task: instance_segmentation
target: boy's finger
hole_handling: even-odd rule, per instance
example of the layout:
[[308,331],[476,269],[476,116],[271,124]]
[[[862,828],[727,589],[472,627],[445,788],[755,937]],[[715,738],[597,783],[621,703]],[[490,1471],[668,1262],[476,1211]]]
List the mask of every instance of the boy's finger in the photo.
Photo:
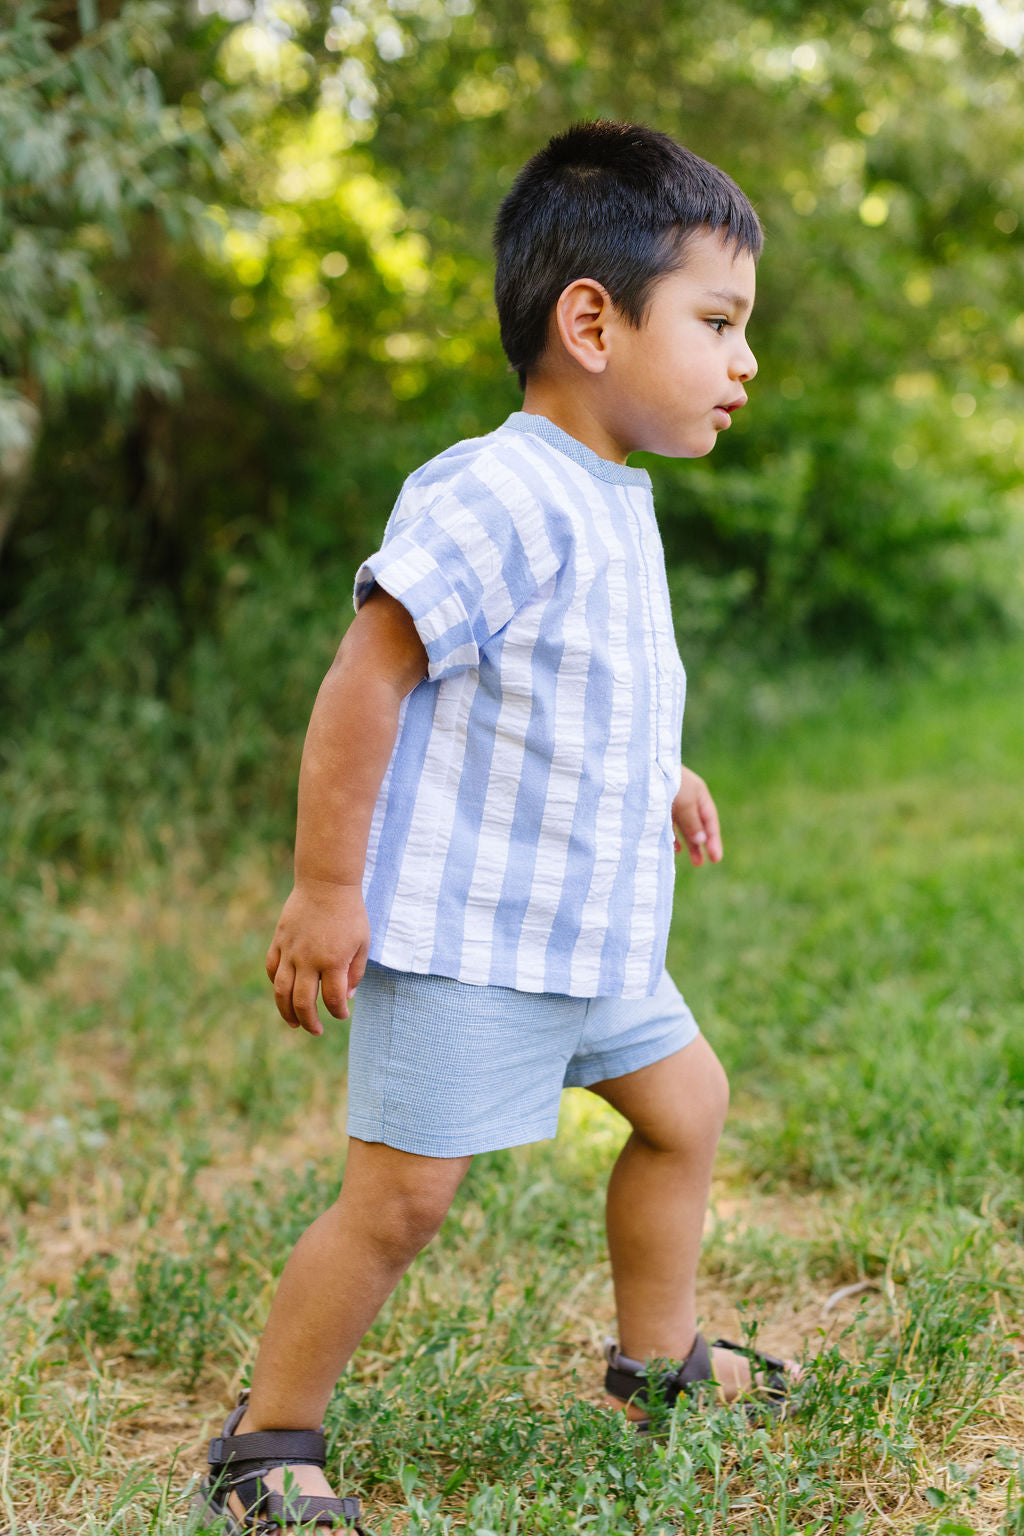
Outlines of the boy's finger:
[[320,979],[318,971],[302,971],[296,973],[292,989],[292,1007],[296,1018],[301,1027],[311,1034],[317,1036],[323,1034],[323,1027],[317,1012],[317,993]]
[[712,862],[719,862],[723,855],[723,848],[719,820],[716,807],[710,795],[706,793],[701,799],[700,807],[703,826],[706,837],[707,853]]
[[703,852],[706,836],[702,828],[691,829],[685,826],[677,820],[674,824],[676,832],[674,843],[674,852],[679,853],[685,845],[692,864],[697,868],[703,861]]
[[703,847],[707,840],[707,836],[698,807],[692,802],[678,808],[675,818],[675,826],[679,835],[686,844],[691,860],[696,866],[703,862]]
[[675,825],[687,841],[692,840],[694,836],[703,832],[703,821],[698,805],[690,800],[682,804],[677,801],[674,807],[674,817]]
[[271,983],[274,983],[281,956],[280,946],[275,939],[271,944],[267,952],[265,963],[266,972]]
[[326,1007],[333,1017],[340,1020],[348,1018],[346,971],[333,967],[321,973],[321,994]]
[[353,996],[364,976],[367,962],[367,950],[365,946],[361,946],[354,957],[350,962],[348,969],[348,990],[347,994],[349,999]]
[[275,1004],[282,1019],[292,1028],[299,1028],[299,1022],[292,1005],[292,994],[295,975],[294,966],[282,961],[278,964],[273,980],[273,985]]

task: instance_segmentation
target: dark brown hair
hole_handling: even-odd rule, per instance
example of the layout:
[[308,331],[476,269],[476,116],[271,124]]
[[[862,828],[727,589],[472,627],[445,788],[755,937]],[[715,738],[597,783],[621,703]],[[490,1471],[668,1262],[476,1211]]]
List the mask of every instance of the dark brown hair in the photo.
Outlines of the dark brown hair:
[[576,278],[589,277],[600,283],[633,325],[641,325],[656,278],[685,264],[686,239],[698,230],[721,231],[725,239],[758,259],[764,239],[759,219],[748,199],[728,175],[662,133],[642,125],[602,120],[577,124],[555,138],[526,164],[499,208],[494,236],[497,259],[495,290],[503,347],[522,385],[545,349],[549,316],[561,293]]

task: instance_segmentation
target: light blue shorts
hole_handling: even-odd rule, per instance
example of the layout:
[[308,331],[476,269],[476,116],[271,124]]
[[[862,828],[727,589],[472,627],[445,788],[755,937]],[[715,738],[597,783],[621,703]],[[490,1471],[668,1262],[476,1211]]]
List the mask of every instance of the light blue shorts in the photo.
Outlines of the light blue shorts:
[[555,1136],[562,1087],[585,1087],[647,1067],[687,1046],[700,1033],[691,1012],[666,971],[654,996],[639,999],[583,998],[469,984],[445,977],[397,971],[370,961],[354,1000],[349,1052],[348,1134],[428,1157],[456,1157],[518,1145]]

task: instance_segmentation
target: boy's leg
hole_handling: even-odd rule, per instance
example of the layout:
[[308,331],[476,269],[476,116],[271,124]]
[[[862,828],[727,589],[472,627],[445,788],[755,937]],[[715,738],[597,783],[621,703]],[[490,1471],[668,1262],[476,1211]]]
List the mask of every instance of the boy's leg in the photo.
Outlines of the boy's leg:
[[[380,1144],[351,1139],[339,1199],[306,1230],[291,1253],[276,1292],[255,1365],[249,1406],[235,1433],[272,1429],[315,1429],[321,1424],[329,1397],[344,1367],[413,1258],[438,1231],[472,1158],[441,1159],[414,1155]],[[317,1468],[291,1467],[290,1471],[302,1492],[328,1495],[332,1490]],[[277,1471],[265,1479],[269,1490],[283,1492],[283,1472]],[[235,1513],[243,1513],[235,1495]]]
[[[703,1035],[683,1049],[650,1066],[591,1087],[625,1117],[633,1129],[613,1170],[608,1186],[607,1227],[622,1353],[634,1359],[657,1357],[682,1360],[690,1353],[697,1329],[696,1283],[699,1254],[715,1153],[728,1106],[728,1084],[724,1071]],[[750,1368],[744,1357],[724,1350],[712,1350],[712,1366],[725,1396],[733,1397],[750,1385]],[[645,1417],[641,1409],[630,1410],[631,1417]]]

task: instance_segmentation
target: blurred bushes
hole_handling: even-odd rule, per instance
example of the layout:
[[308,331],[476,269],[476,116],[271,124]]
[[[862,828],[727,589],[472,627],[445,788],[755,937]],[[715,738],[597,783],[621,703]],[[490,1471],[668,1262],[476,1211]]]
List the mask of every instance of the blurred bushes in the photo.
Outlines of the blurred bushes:
[[[16,661],[5,678],[9,722],[0,745],[0,838],[9,878],[29,876],[41,859],[71,880],[77,867],[125,867],[194,844],[214,853],[239,838],[288,839],[293,822],[299,750],[312,702],[351,611],[351,573],[341,562],[315,566],[274,534],[261,536],[250,559],[199,628],[187,625],[165,594],[145,604],[133,603],[124,576],[81,559],[82,598],[56,622],[32,628],[25,610],[15,616],[27,628]],[[29,595],[45,606],[45,594],[34,588]]]

